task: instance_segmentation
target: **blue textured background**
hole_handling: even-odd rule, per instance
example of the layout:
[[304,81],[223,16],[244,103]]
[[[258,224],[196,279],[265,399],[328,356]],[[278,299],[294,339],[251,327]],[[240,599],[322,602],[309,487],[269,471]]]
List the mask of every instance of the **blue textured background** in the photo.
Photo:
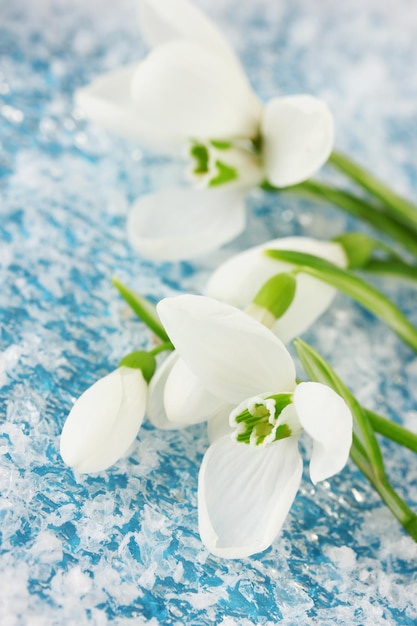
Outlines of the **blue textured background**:
[[[295,233],[330,238],[349,224],[340,212],[290,198],[271,198],[255,192],[248,201],[249,230],[226,249],[192,263],[154,265],[136,256],[125,240],[125,218],[129,202],[142,192],[172,184],[183,174],[181,166],[165,158],[143,154],[140,148],[83,121],[71,102],[73,90],[104,71],[139,58],[146,52],[136,27],[134,1],[88,0],[0,0],[0,216],[0,423],[0,625],[5,626],[139,624],[214,624],[244,626],[255,624],[415,624],[417,619],[417,550],[351,463],[340,475],[314,489],[306,477],[280,538],[263,555],[241,561],[223,561],[206,553],[197,534],[196,473],[207,443],[203,425],[181,432],[157,432],[145,424],[130,455],[107,472],[91,477],[75,476],[62,463],[58,451],[60,429],[75,398],[96,379],[110,371],[124,353],[147,345],[148,334],[127,310],[110,284],[112,274],[151,298],[202,289],[210,270],[233,252],[271,237]],[[348,151],[409,197],[417,197],[416,155],[417,143],[417,13],[413,0],[275,1],[202,0],[199,4],[218,22],[238,51],[256,90],[264,100],[285,93],[309,93],[325,98],[336,115],[337,146]],[[333,307],[305,337],[320,349],[363,402],[417,430],[417,362],[411,351],[374,319],[341,295]],[[417,508],[417,462],[410,452],[384,444],[390,476],[401,493]],[[385,282],[385,288],[417,323],[416,291]]]

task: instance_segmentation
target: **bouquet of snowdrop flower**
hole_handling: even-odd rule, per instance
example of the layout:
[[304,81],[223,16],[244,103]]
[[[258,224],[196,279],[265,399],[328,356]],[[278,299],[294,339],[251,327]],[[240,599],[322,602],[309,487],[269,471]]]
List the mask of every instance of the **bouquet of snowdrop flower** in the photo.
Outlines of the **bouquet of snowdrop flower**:
[[[297,492],[303,467],[297,442],[304,431],[312,440],[310,476],[314,484],[341,471],[350,457],[362,471],[407,532],[417,541],[417,517],[389,483],[375,432],[417,452],[417,435],[362,406],[319,353],[298,338],[293,342],[309,380],[297,382],[294,363],[285,345],[309,328],[330,305],[337,290],[341,290],[384,321],[386,325],[417,352],[417,330],[399,308],[381,292],[357,274],[357,270],[391,274],[415,281],[417,277],[417,209],[346,157],[333,151],[333,119],[325,103],[308,95],[280,97],[263,105],[253,92],[235,54],[215,26],[187,0],[139,0],[140,29],[152,51],[136,65],[116,70],[78,91],[75,98],[88,117],[111,130],[166,150],[178,149],[189,154],[193,188],[166,190],[137,199],[128,218],[129,240],[142,254],[156,259],[175,260],[204,254],[237,236],[245,226],[244,196],[256,186],[268,193],[292,192],[328,202],[366,221],[392,242],[388,243],[359,233],[345,233],[329,243],[300,237],[273,240],[232,257],[212,274],[203,296],[186,295],[164,299],[156,306],[115,280],[115,287],[158,340],[155,348],[126,355],[115,370],[86,390],[71,410],[61,436],[61,453],[65,462],[80,472],[103,471],[125,454],[134,441],[146,414],[156,428],[181,428],[207,421],[210,443],[200,468],[198,490],[199,527],[202,540],[211,553],[228,558],[241,558],[266,549],[278,534]],[[312,181],[310,177],[327,161],[356,184],[357,193]],[[159,353],[169,353],[161,363]]]

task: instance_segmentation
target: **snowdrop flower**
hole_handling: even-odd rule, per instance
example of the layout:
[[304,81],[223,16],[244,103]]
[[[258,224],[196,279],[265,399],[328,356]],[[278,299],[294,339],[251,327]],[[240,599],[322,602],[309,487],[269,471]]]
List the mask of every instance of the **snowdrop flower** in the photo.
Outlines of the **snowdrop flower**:
[[235,255],[220,266],[212,275],[205,289],[206,295],[243,309],[254,317],[259,316],[283,342],[287,343],[307,330],[330,305],[337,291],[322,281],[301,273],[295,275],[296,287],[293,301],[285,313],[277,319],[271,315],[268,321],[258,306],[252,302],[262,285],[276,274],[290,272],[294,268],[290,264],[273,259],[263,254],[267,249],[289,250],[311,254],[329,261],[343,268],[347,267],[347,257],[343,247],[338,243],[317,240],[305,237],[289,237],[270,241]]
[[126,453],[135,439],[144,418],[147,398],[147,383],[141,369],[122,366],[96,382],[78,398],[69,414],[62,431],[60,443],[60,452],[65,463],[80,472],[97,472],[108,468]]
[[[209,296],[236,306],[269,327],[280,340],[287,343],[310,327],[314,322],[329,306],[336,292],[333,288],[323,282],[303,274],[296,275],[296,288],[294,298],[288,309],[281,317],[277,318],[267,311],[261,309],[253,300],[259,290],[266,281],[277,274],[290,272],[293,267],[289,264],[275,260],[263,254],[264,250],[271,249],[292,250],[314,254],[343,267],[347,265],[346,255],[342,246],[336,243],[320,241],[303,237],[290,237],[270,241],[231,257],[212,274],[204,292]],[[178,428],[204,421],[209,421],[209,434],[225,425],[221,419],[215,419],[219,414],[219,401],[203,387],[175,350],[158,369],[150,384],[147,414],[151,422],[158,428]]]
[[214,24],[187,0],[139,0],[139,22],[143,35],[152,50],[142,62],[106,74],[77,92],[76,101],[89,118],[120,134],[169,151],[181,146],[193,163],[192,174],[197,186],[191,189],[171,189],[140,198],[133,206],[128,222],[128,230],[132,244],[143,254],[154,258],[171,260],[196,256],[215,248],[236,237],[245,227],[244,197],[249,190],[265,179],[278,188],[300,183],[318,170],[330,155],[333,143],[333,119],[325,103],[307,94],[275,98],[263,106],[252,90],[238,59]]
[[[342,398],[325,385],[309,382],[296,385],[294,363],[281,341],[268,329],[236,308],[206,297],[186,295],[162,300],[158,306],[159,315],[177,351],[188,368],[210,394],[219,400],[219,410],[227,413],[233,433],[220,436],[208,447],[200,469],[198,491],[199,527],[202,540],[211,553],[228,558],[241,558],[264,550],[271,544],[279,532],[298,490],[302,473],[302,463],[297,443],[300,433],[304,430],[313,440],[309,474],[314,483],[326,479],[342,469],[348,458],[352,436],[352,415]],[[205,412],[207,408],[196,403],[193,410]]]

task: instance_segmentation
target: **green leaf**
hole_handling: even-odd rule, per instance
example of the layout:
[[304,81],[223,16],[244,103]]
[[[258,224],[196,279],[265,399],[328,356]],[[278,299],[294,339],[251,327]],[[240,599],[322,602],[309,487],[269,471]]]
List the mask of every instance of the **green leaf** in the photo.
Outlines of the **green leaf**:
[[368,192],[374,195],[389,208],[390,212],[406,226],[407,226],[417,235],[417,207],[407,200],[396,193],[384,183],[360,166],[346,156],[333,151],[329,159],[329,164],[345,174]]
[[159,319],[155,306],[145,298],[131,291],[115,278],[113,278],[112,283],[123,298],[136,314],[148,327],[152,331],[165,342],[170,342],[169,338]]
[[253,300],[255,304],[271,312],[275,319],[280,318],[286,312],[293,301],[295,294],[297,285],[295,276],[290,273],[283,272],[275,275],[266,282],[257,293]]
[[219,186],[230,182],[238,179],[238,173],[236,169],[218,160],[215,163],[218,172],[217,176],[210,180],[209,185],[210,187]]
[[417,453],[417,434],[394,422],[372,411],[365,409],[374,431]]
[[353,395],[345,386],[326,360],[310,346],[298,338],[294,343],[301,361],[306,371],[312,380],[326,384],[343,397],[350,408],[359,434],[353,433],[353,441],[350,453],[351,458],[371,483],[393,514],[412,538],[417,542],[417,517],[414,513],[396,492],[386,476],[381,452],[373,430],[371,413],[362,407]]
[[344,399],[351,411],[360,434],[361,441],[366,451],[376,476],[384,476],[384,467],[382,455],[367,413],[363,409],[351,392],[346,387],[326,360],[320,355],[310,346],[300,339],[295,339],[294,345],[304,368],[311,380],[324,384],[330,387]]
[[376,274],[389,275],[404,279],[413,283],[417,283],[417,265],[407,263],[401,260],[381,259],[371,259],[363,269],[368,273]]
[[118,366],[121,367],[126,367],[134,369],[140,369],[146,382],[149,383],[155,371],[156,367],[156,361],[155,357],[151,354],[145,351],[135,351],[123,357]]
[[405,225],[383,205],[378,202],[374,202],[344,190],[310,179],[294,186],[283,188],[276,188],[266,180],[259,186],[266,191],[277,193],[289,192],[294,193],[313,201],[322,201],[330,203],[370,225],[377,231],[384,233],[399,243],[416,257],[417,255],[417,238],[414,232]]
[[333,286],[352,298],[382,320],[400,337],[417,352],[417,330],[395,304],[387,297],[373,286],[351,272],[343,269],[321,258],[308,254],[293,251],[273,250],[268,250],[264,253],[270,257],[299,266],[301,271]]

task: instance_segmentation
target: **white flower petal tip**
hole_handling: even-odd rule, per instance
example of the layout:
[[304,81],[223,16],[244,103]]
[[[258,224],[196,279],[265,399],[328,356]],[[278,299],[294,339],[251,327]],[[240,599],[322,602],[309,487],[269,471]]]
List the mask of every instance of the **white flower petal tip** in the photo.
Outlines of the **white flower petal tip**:
[[310,474],[312,482],[316,483],[332,476],[342,470],[348,459],[352,441],[353,418],[350,409],[342,398],[330,388],[323,384],[312,382],[305,382],[298,385],[293,397],[293,401],[298,417],[303,428],[313,438],[313,450],[310,465]]
[[296,438],[283,439],[265,448],[259,449],[232,441],[228,435],[214,442],[205,454],[200,470],[198,492],[199,520],[199,529],[202,540],[208,550],[215,555],[225,558],[242,558],[261,552],[270,546],[280,531],[297,492],[300,483],[302,471],[302,462],[298,450]]
[[257,136],[261,106],[251,90],[246,78],[238,66],[225,62],[223,58],[200,44],[187,41],[175,40],[154,49],[137,67],[131,83],[131,94],[138,116],[167,133],[183,135],[184,139],[196,137],[200,140],[221,139]]
[[273,333],[243,312],[231,306],[203,296],[184,295],[162,300],[157,307],[162,322],[175,347],[189,368],[199,379],[204,387],[215,396],[229,403],[239,404],[245,398],[265,392],[281,391],[292,391],[295,387],[295,368],[292,358],[283,344]]
[[[205,291],[207,295],[241,308],[247,307],[265,282],[277,273],[291,271],[292,265],[272,259],[263,254],[265,249],[292,250],[312,254],[330,261],[341,267],[346,267],[347,263],[346,255],[341,245],[337,243],[317,240],[305,237],[289,237],[270,241],[234,256],[218,268],[210,278]],[[306,275],[298,275],[296,293],[293,301],[286,313],[271,326],[271,330],[285,343],[304,332],[328,308],[336,293],[335,289],[318,280]]]
[[206,254],[236,237],[244,229],[246,220],[244,204],[244,193],[238,190],[214,189],[179,189],[167,190],[139,198],[132,207],[127,224],[129,239],[134,248],[146,257],[163,261],[172,261],[197,257]]
[[200,44],[222,56],[234,59],[234,55],[225,39],[213,22],[192,3],[185,0],[139,0],[138,7],[139,28],[148,45],[152,48],[176,39],[188,40]]
[[133,139],[151,147],[160,148],[168,152],[176,151],[183,142],[176,134],[161,133],[160,129],[154,126],[148,121],[140,117],[135,108],[135,104],[131,97],[131,86],[138,64],[134,64],[105,74],[97,78],[90,84],[77,90],[75,94],[75,103],[90,120],[102,126],[106,129],[132,140]]
[[141,425],[145,413],[147,393],[147,385],[140,369],[121,367],[99,380],[84,392],[75,403],[64,425],[60,441],[60,453],[65,463],[80,472],[98,472],[109,467],[125,454],[135,439]]
[[266,175],[269,182],[278,187],[285,187],[299,183],[313,175],[327,160],[331,153],[334,141],[334,124],[332,115],[327,106],[323,101],[307,95],[300,95],[273,99],[265,105],[262,127],[262,132],[264,143],[264,155]]

